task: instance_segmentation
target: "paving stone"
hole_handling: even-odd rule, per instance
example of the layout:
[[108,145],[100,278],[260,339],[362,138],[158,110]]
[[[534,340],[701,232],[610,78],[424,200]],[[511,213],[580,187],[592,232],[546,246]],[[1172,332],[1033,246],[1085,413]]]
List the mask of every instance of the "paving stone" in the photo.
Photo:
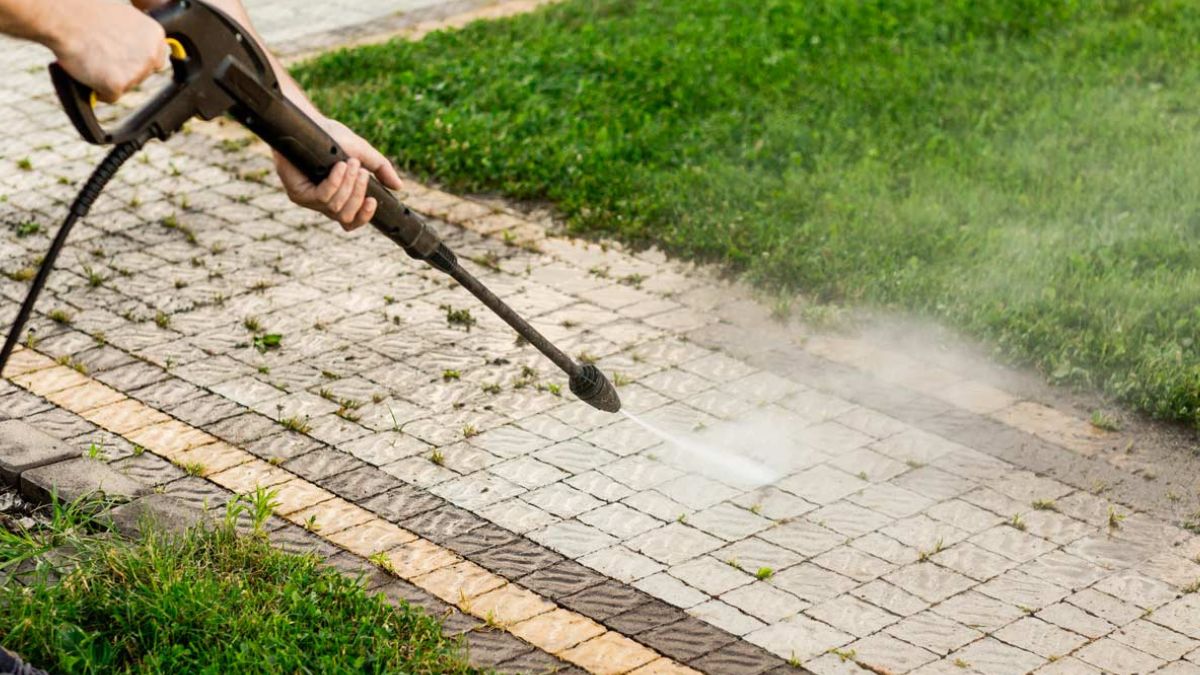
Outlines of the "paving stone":
[[820,504],[829,504],[868,486],[868,483],[852,475],[828,466],[817,466],[801,472],[778,483],[777,487],[813,503]]
[[878,484],[867,488],[849,497],[847,501],[894,518],[904,518],[918,513],[933,503],[932,499],[897,486],[885,484]]
[[299,554],[313,554],[321,558],[327,558],[336,554],[338,550],[317,536],[312,534],[297,526],[288,525],[267,534],[273,546],[290,553]]
[[756,539],[768,542],[806,557],[818,555],[844,543],[847,539],[846,535],[838,533],[806,520],[797,520],[765,531]]
[[1135,571],[1127,570],[1110,575],[1095,584],[1094,588],[1097,590],[1144,609],[1154,609],[1174,599],[1177,594],[1168,584]]
[[991,638],[985,638],[971,644],[966,647],[951,654],[950,659],[967,663],[973,671],[989,675],[997,675],[1016,672],[1029,672],[1046,662],[1041,658],[1028,652]]
[[995,599],[974,591],[969,591],[955,596],[936,605],[932,611],[955,621],[968,627],[987,632],[991,632],[1027,614],[1026,612],[1013,605]]
[[394,549],[415,539],[414,535],[394,525],[377,520],[370,520],[328,535],[331,542],[365,558],[369,558],[378,553]]
[[580,562],[610,577],[623,582],[629,582],[652,575],[664,569],[663,565],[645,556],[634,552],[623,546],[614,546],[588,554],[580,558]]
[[318,485],[353,502],[359,502],[402,486],[401,482],[388,474],[370,466],[362,466],[316,481]]
[[1073,605],[1107,621],[1116,626],[1123,626],[1138,618],[1144,612],[1140,608],[1098,591],[1093,588],[1089,588],[1078,592],[1068,597],[1066,601]]
[[509,627],[513,634],[550,653],[559,653],[602,634],[604,630],[602,626],[584,617],[559,609],[543,613]]
[[849,546],[895,565],[905,565],[917,561],[919,555],[916,550],[882,534],[876,533],[871,533],[850,541]]
[[748,614],[768,623],[775,623],[795,615],[810,605],[791,594],[777,588],[764,581],[756,581],[751,584],[734,589],[721,595],[720,599],[728,604],[739,609]]
[[1055,551],[1033,560],[1021,566],[1020,570],[1035,577],[1052,583],[1072,591],[1077,590],[1091,585],[1108,574],[1106,570],[1062,551]]
[[638,636],[639,641],[668,657],[683,662],[691,661],[734,642],[735,637],[700,620],[690,617],[643,633]]
[[604,582],[605,577],[575,562],[568,560],[538,569],[520,578],[520,583],[528,588],[549,598],[556,599],[578,592]]
[[1051,551],[1056,547],[1053,543],[1028,534],[1014,527],[1007,525],[999,525],[972,537],[970,541],[980,547],[1019,562],[1026,562]]
[[938,658],[933,653],[883,634],[879,634],[853,642],[846,647],[846,651],[853,650],[855,659],[860,663],[869,665],[877,671],[881,669],[890,672],[906,672]]
[[444,504],[433,509],[428,510],[404,520],[403,526],[436,543],[441,544],[449,540],[463,535],[483,526],[491,526],[487,522],[467,510],[448,504]]
[[619,503],[614,503],[584,513],[578,517],[580,521],[597,528],[622,540],[629,539],[661,525],[660,521]]
[[596,471],[591,471],[569,477],[564,482],[571,486],[588,493],[602,501],[611,502],[618,501],[632,495],[633,491],[627,487]]
[[763,649],[744,642],[738,641],[724,646],[690,662],[689,666],[701,672],[734,675],[758,675],[770,669],[785,665],[778,657]]
[[886,525],[892,521],[892,517],[852,503],[848,501],[840,501],[805,515],[805,520],[817,523],[823,527],[850,538],[861,536],[876,530]]
[[[98,428],[87,420],[66,410],[58,409],[39,413],[27,418],[26,422],[52,436],[59,438],[66,438],[94,432]],[[106,409],[104,407],[83,412],[90,419],[95,411]],[[109,431],[116,431],[114,428]]]
[[207,517],[203,512],[170,496],[158,494],[149,494],[113,508],[110,513],[114,527],[126,536],[136,536],[149,530],[179,534],[194,526]]
[[742,636],[752,631],[765,626],[764,622],[748,615],[738,609],[719,600],[710,600],[687,609],[688,613],[705,621],[734,635]]
[[980,592],[1028,611],[1035,611],[1054,603],[1069,595],[1069,591],[1050,582],[1019,570],[1011,570],[977,587]]
[[524,493],[525,489],[496,476],[482,472],[478,472],[439,484],[431,488],[431,492],[463,508],[473,510]]
[[206,431],[219,438],[238,447],[243,447],[266,436],[279,431],[279,427],[269,418],[253,413],[245,413],[221,421],[206,427]]
[[848,635],[826,625],[803,616],[797,616],[785,621],[758,630],[746,636],[746,640],[763,648],[781,658],[803,661],[843,645],[853,640],[853,636]]
[[495,664],[494,668],[499,673],[525,674],[530,673],[555,673],[565,671],[569,667],[567,663],[539,650],[531,649],[524,654]]
[[356,469],[366,467],[366,464],[347,454],[328,448],[321,448],[284,463],[283,468],[302,477],[311,482],[319,483],[323,480]]
[[1146,620],[1137,620],[1113,632],[1109,637],[1126,645],[1160,658],[1172,661],[1176,660],[1200,646],[1200,642],[1177,632],[1162,627]]
[[478,513],[498,525],[518,534],[525,534],[531,531],[542,528],[559,521],[559,518],[543,511],[532,505],[517,498],[502,501],[479,510]]
[[809,603],[816,603],[829,599],[847,591],[857,585],[853,580],[809,563],[803,563],[776,573],[769,579],[769,583]]
[[[164,408],[175,416],[189,424],[206,428],[210,425],[246,412],[246,408],[240,406],[220,395],[205,393],[194,398],[183,401],[178,404]],[[138,392],[145,392],[149,389],[173,387],[176,380],[166,380]],[[147,400],[146,404],[154,406],[154,402]],[[164,395],[157,392],[158,396]]]
[[924,611],[896,622],[885,629],[887,633],[904,641],[943,656],[981,637],[983,633],[929,611]]
[[1036,615],[1040,619],[1092,639],[1100,638],[1114,630],[1115,626],[1101,618],[1088,613],[1071,604],[1060,602],[1039,611]]
[[883,578],[904,590],[929,602],[940,602],[975,585],[971,579],[952,571],[931,563],[920,563],[902,568],[887,575]]
[[647,532],[626,542],[630,547],[660,562],[671,566],[715,550],[723,543],[718,539],[686,525],[678,523],[672,523],[658,529]]
[[652,601],[651,596],[618,582],[606,580],[569,595],[559,597],[558,602],[563,606],[600,622]]
[[857,637],[864,637],[872,634],[897,621],[899,617],[849,595],[842,595],[804,610],[807,615]]
[[564,521],[533,532],[528,535],[533,540],[570,558],[578,558],[593,552],[616,544],[617,540],[595,528],[576,521]]
[[934,519],[943,522],[968,533],[976,533],[1002,523],[1004,519],[997,515],[959,499],[953,499],[933,506],[926,510],[925,514]]
[[110,466],[119,472],[145,485],[156,486],[165,484],[185,476],[185,472],[180,468],[161,458],[148,453],[144,453],[113,462]]
[[961,495],[976,487],[975,481],[933,466],[920,466],[890,481],[895,485],[937,501],[944,501]]
[[930,559],[939,565],[979,581],[985,581],[999,575],[1016,566],[1018,563],[995,553],[988,551],[968,542],[961,542],[949,548],[933,555]]
[[[667,497],[682,504],[690,509],[697,510],[704,509],[737,495],[738,490],[701,476],[691,475],[685,475],[668,481],[657,486],[657,490]],[[619,477],[613,476],[619,481]]]
[[382,466],[409,457],[425,453],[431,450],[429,445],[411,436],[394,431],[386,430],[359,438],[339,446],[340,449],[364,461],[377,466]]
[[1082,648],[1072,656],[1115,675],[1134,675],[1138,673],[1146,673],[1156,669],[1163,665],[1165,661],[1130,647],[1110,638],[1103,638]]
[[686,609],[708,600],[709,596],[665,573],[659,573],[633,582],[635,587],[648,593],[654,597],[669,603],[674,606]]
[[686,583],[711,595],[720,595],[735,588],[752,583],[754,579],[751,574],[734,567],[727,562],[711,557],[705,556],[671,567],[668,572]]
[[893,570],[895,566],[885,561],[848,546],[843,546],[831,550],[812,559],[815,564],[861,582],[866,582],[874,579]]
[[1200,639],[1200,598],[1194,593],[1185,596],[1155,610],[1148,618],[1155,623],[1165,626],[1194,639]]
[[79,453],[60,440],[23,421],[13,420],[0,422],[0,479],[10,484],[15,484],[24,471],[66,460],[79,457]]
[[816,506],[792,494],[773,487],[766,487],[753,492],[744,494],[734,499],[734,503],[771,520],[777,520],[794,518],[814,510]]
[[467,633],[468,652],[471,663],[480,667],[486,668],[495,667],[502,663],[523,657],[535,651],[528,644],[513,636],[503,631],[493,630],[484,630]]
[[522,499],[543,510],[561,518],[570,518],[599,507],[604,504],[588,494],[564,484],[557,483],[526,493]]
[[994,633],[994,637],[1004,642],[1049,659],[1056,659],[1066,655],[1087,642],[1086,638],[1065,630],[1034,617],[1026,617],[1006,626]]
[[528,590],[512,584],[507,584],[497,589],[472,599],[470,606],[473,613],[484,616],[491,616],[497,624],[506,626],[524,621],[535,616],[553,611],[555,606]]
[[749,511],[728,503],[723,503],[700,512],[688,517],[688,524],[705,532],[731,542],[743,539],[772,526],[770,521]]
[[162,486],[166,493],[190,504],[194,507],[205,510],[221,509],[234,495],[201,478],[194,476],[186,476]]
[[270,461],[274,459],[281,461],[291,460],[325,446],[318,441],[294,432],[283,432],[269,435],[244,445],[238,444],[248,451],[265,460]]
[[881,529],[881,533],[909,546],[921,551],[930,551],[951,546],[966,538],[966,532],[945,523],[934,520],[920,513],[919,515],[897,521]]
[[21,492],[28,499],[35,502],[49,502],[52,494],[64,502],[71,502],[89,495],[101,495],[108,500],[125,501],[148,494],[149,490],[143,485],[99,461],[83,458],[76,458],[25,470],[20,474]]
[[652,490],[637,493],[624,499],[622,503],[649,515],[661,521],[668,522],[690,514],[692,510]]
[[[534,456],[539,460],[571,474],[580,473],[606,465],[616,460],[617,456],[593,445],[579,440],[569,440],[535,452]],[[632,488],[639,489],[636,485],[628,484]],[[611,477],[621,481],[616,475]]]
[[359,504],[388,521],[399,523],[405,522],[419,515],[444,505],[445,501],[427,492],[408,486],[402,486],[363,501]]

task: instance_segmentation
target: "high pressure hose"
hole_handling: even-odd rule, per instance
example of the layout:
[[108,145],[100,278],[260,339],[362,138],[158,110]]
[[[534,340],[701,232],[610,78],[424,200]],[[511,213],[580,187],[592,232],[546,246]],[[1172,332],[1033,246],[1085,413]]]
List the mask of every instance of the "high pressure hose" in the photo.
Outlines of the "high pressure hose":
[[0,374],[16,346],[57,259],[77,221],[85,217],[103,190],[123,164],[141,149],[145,141],[136,139],[117,144],[93,172],[77,195],[43,260],[0,352]]

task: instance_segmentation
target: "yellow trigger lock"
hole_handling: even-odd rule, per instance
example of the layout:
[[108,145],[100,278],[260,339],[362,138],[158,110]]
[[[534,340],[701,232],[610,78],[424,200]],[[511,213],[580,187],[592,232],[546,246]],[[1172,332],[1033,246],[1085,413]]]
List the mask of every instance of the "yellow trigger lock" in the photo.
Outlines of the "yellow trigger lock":
[[182,61],[186,61],[188,58],[187,52],[180,41],[174,38],[166,38],[166,42],[170,49],[172,59]]

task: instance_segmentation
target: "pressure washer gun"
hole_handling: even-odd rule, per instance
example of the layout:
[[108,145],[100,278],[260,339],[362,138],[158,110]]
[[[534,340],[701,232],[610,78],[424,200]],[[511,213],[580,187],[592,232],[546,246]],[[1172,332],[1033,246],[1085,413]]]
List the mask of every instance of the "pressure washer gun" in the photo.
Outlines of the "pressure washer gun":
[[[76,81],[55,63],[49,68],[60,102],[79,133],[90,143],[114,146],[80,191],[44,259],[0,354],[0,372],[13,351],[47,278],[75,222],[83,217],[120,166],[152,139],[166,140],[194,117],[210,120],[227,113],[302,170],[315,184],[324,180],[336,163],[350,158],[322,128],[281,94],[281,87],[265,53],[247,31],[229,16],[199,0],[177,0],[150,13],[164,27],[171,53],[172,82],[111,132],[101,127],[94,112],[96,97],[89,88]],[[367,193],[379,203],[371,224],[414,258],[422,260],[454,278],[568,375],[570,388],[577,397],[600,410],[616,413],[622,405],[612,384],[595,365],[577,363],[550,342],[457,262],[456,256],[428,225],[372,176]]]

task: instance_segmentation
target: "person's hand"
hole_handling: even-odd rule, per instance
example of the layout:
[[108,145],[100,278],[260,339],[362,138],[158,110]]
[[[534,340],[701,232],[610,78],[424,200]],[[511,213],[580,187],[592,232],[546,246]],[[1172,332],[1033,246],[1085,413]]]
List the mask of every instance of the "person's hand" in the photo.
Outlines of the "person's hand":
[[366,141],[337,121],[320,118],[319,123],[352,159],[336,164],[327,178],[319,184],[314,184],[298,169],[279,153],[275,153],[276,170],[290,199],[297,204],[317,211],[336,221],[348,232],[370,222],[378,206],[376,199],[365,196],[369,179],[373,175],[386,187],[397,190],[403,187],[400,177],[388,159]]
[[93,90],[101,101],[112,103],[151,74],[166,65],[167,55],[164,30],[161,25],[147,15],[128,5],[115,2],[99,2],[95,0],[60,2],[56,12],[57,23],[48,44],[63,69],[75,79]]

